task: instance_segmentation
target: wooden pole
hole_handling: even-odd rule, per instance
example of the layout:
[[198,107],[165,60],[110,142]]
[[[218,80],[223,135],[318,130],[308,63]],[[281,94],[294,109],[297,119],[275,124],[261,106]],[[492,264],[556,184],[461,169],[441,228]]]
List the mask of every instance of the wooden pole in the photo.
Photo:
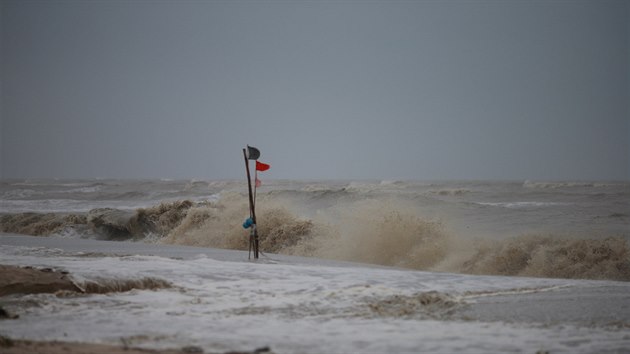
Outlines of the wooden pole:
[[254,224],[250,227],[253,227],[254,239],[254,259],[258,259],[259,254],[258,249],[258,237],[256,225],[255,204],[254,206],[253,198],[251,180],[249,165],[247,155],[245,147],[243,150],[243,154],[246,168],[248,184],[249,199],[250,215]]

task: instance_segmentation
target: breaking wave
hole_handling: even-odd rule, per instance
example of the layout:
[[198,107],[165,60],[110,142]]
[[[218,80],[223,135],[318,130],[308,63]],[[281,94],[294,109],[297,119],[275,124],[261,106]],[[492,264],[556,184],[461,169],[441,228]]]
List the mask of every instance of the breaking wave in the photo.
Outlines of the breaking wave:
[[[608,237],[598,236],[588,239],[555,234],[527,235],[499,240],[474,240],[462,235],[453,235],[441,220],[424,217],[413,201],[396,199],[339,198],[340,194],[348,197],[348,190],[323,190],[315,189],[310,191],[270,192],[258,196],[257,216],[261,250],[265,252],[362,262],[424,270],[498,275],[601,279],[630,281],[630,248],[627,241],[621,237]],[[173,202],[135,210],[106,209],[94,209],[85,214],[45,214],[25,213],[0,216],[2,231],[36,235],[59,233],[68,227],[84,227],[102,238],[113,240],[157,240],[164,243],[247,250],[249,231],[242,228],[242,223],[249,215],[248,203],[242,194],[237,192],[225,192],[219,200],[196,203],[188,200]],[[304,197],[309,201],[323,199],[331,192],[337,202],[305,218],[299,212]]]
[[[581,239],[558,235],[525,235],[504,240],[473,240],[450,234],[439,220],[431,220],[420,217],[411,205],[399,201],[363,200],[320,213],[310,220],[297,217],[286,204],[268,200],[258,211],[260,244],[262,252],[278,253],[362,262],[415,269],[480,274],[621,280],[630,281],[630,249],[626,240],[620,237]],[[162,240],[169,243],[248,250],[248,232],[240,225],[249,210],[241,195],[233,195],[204,206],[191,208],[178,226]]]
[[[248,232],[242,228],[242,222],[248,214],[248,204],[244,202],[241,195],[233,193],[226,195],[216,202],[210,203],[191,209],[183,219],[181,223],[165,237],[164,242],[168,243],[247,250],[248,246]],[[271,203],[265,203],[265,207],[260,207],[256,218],[261,221],[257,225],[260,236],[260,248],[266,252],[282,253],[297,244],[304,237],[311,234],[313,226],[311,221],[299,219],[285,208],[280,206],[275,206]]]
[[368,302],[367,307],[370,313],[367,317],[377,316],[380,317],[414,317],[438,319],[442,319],[454,312],[455,309],[463,305],[465,303],[460,299],[449,294],[433,291],[415,294],[410,296],[406,295],[395,295],[380,299],[372,300]]
[[60,233],[69,228],[87,224],[87,218],[85,215],[75,214],[38,213],[20,213],[18,214],[8,214],[0,215],[0,231],[5,232],[42,236],[47,236],[51,234]]
[[180,224],[182,219],[187,215],[187,210],[193,206],[193,202],[186,200],[169,203],[162,203],[154,207],[131,210],[108,208],[101,208],[93,209],[86,213],[21,213],[0,215],[0,232],[6,232],[39,236],[60,235],[71,233],[70,231],[78,228],[89,236],[93,233],[99,238],[109,240],[143,239],[151,234],[166,235],[174,228]]
[[500,242],[480,242],[474,255],[462,265],[461,272],[476,274],[510,275],[544,277],[606,279],[630,281],[630,251],[627,241],[619,237],[615,238],[595,239],[574,239],[549,235],[525,235]]
[[154,207],[148,208],[140,208],[135,211],[131,211],[107,208],[97,209],[90,210],[87,215],[87,224],[99,234],[104,236],[107,239],[141,239],[151,234],[166,234],[181,222],[187,211],[193,204],[191,201],[186,200],[170,203],[163,203]]
[[[429,267],[444,258],[449,240],[440,222],[423,220],[415,215],[374,200],[353,203],[351,207],[335,209],[326,214],[320,214],[311,220],[296,217],[284,203],[266,201],[257,214],[261,250],[268,252],[356,261],[387,265],[416,268]],[[164,242],[170,243],[247,250],[248,246],[248,231],[241,228],[242,221],[248,214],[248,208],[241,195],[223,196],[220,201],[190,210],[180,225],[164,238]]]
[[459,196],[470,193],[471,191],[467,189],[440,189],[438,190],[434,190],[430,191],[431,193],[442,196]]
[[162,279],[147,277],[146,278],[132,279],[96,279],[79,282],[73,282],[81,292],[91,294],[104,294],[114,292],[126,292],[132,290],[152,290],[165,289],[173,287],[171,283]]

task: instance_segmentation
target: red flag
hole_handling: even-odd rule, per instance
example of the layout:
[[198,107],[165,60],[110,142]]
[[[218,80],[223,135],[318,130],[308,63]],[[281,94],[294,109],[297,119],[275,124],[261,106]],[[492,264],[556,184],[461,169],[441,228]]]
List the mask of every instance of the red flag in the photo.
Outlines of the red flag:
[[268,164],[262,163],[258,161],[256,161],[256,170],[259,171],[265,171],[269,169],[270,167],[270,165]]
[[257,178],[255,180],[255,185],[257,188],[261,186],[262,185],[261,181]]

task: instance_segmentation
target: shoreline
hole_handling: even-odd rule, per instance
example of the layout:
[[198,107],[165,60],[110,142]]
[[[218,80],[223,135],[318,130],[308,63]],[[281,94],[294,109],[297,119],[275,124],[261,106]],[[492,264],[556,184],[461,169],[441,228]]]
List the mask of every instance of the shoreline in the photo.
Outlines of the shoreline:
[[[165,354],[177,354],[206,353],[202,348],[195,346],[187,346],[177,349],[155,349],[131,347],[124,343],[120,345],[52,340],[31,340],[10,338],[0,334],[0,351],[4,354],[19,354],[24,353],[39,354]],[[62,294],[68,292],[85,293],[87,289],[83,289],[72,280],[69,272],[56,270],[51,268],[36,268],[32,266],[17,266],[0,264],[0,298],[16,294],[26,295],[43,293]],[[10,321],[19,319],[21,314],[10,312],[0,305],[0,321]],[[227,352],[224,354],[241,354],[272,353],[266,346],[250,352],[234,351]],[[128,290],[112,290],[112,292],[123,292]]]

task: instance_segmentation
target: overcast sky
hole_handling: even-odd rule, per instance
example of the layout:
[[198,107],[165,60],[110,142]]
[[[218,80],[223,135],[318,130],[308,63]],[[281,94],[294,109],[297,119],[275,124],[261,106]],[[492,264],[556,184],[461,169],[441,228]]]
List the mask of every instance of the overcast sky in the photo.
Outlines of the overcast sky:
[[1,173],[4,178],[46,177],[205,178],[243,178],[244,166],[241,149],[248,143],[261,149],[261,161],[272,164],[263,178],[356,179],[630,179],[630,1],[77,1],[1,1]]

